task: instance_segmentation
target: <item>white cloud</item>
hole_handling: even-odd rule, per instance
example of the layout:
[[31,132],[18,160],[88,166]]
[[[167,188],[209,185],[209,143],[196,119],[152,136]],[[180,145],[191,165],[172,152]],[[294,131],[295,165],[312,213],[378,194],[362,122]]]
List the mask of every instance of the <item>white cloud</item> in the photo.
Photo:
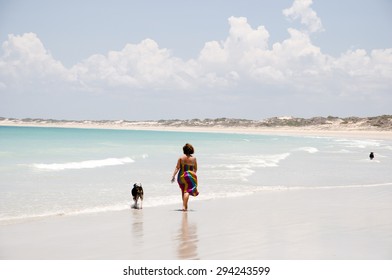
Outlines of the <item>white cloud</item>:
[[262,49],[267,49],[268,45],[269,34],[264,26],[260,26],[256,29],[254,29],[247,23],[247,19],[244,17],[230,17],[228,20],[230,25],[229,36],[226,40],[224,44],[226,48],[235,51],[246,51],[253,48]]
[[387,81],[392,82],[392,63],[392,49],[377,50],[372,50],[369,55],[366,50],[360,49],[355,50],[350,50],[346,52],[336,59],[334,66],[341,71],[353,77],[357,77],[368,78],[372,77],[376,79],[384,79]]
[[312,0],[295,0],[293,4],[290,8],[286,9],[283,10],[283,14],[287,17],[295,20],[296,19],[300,19],[302,24],[303,24],[308,27],[310,32],[315,32],[324,30],[322,25],[321,20],[317,15],[317,14],[314,10],[310,8],[313,2]]
[[256,50],[264,50],[268,49],[268,44],[269,34],[264,26],[260,26],[256,29],[253,29],[248,23],[246,18],[242,17],[237,18],[231,16],[228,20],[230,28],[229,30],[229,34],[225,41],[221,42],[214,41],[206,43],[200,54],[199,59],[200,63],[225,63],[225,64],[229,63],[231,67],[235,66],[237,67],[244,63],[243,59],[247,54]]
[[[264,26],[252,27],[244,17],[232,17],[228,19],[229,29],[227,37],[223,40],[206,42],[198,57],[187,61],[172,55],[168,49],[162,48],[152,39],[146,39],[136,44],[127,44],[122,50],[93,55],[69,68],[64,67],[61,62],[53,58],[36,34],[10,35],[1,47],[3,51],[0,60],[0,92],[10,91],[14,88],[28,92],[36,89],[48,91],[60,89],[82,91],[101,92],[108,96],[116,89],[128,94],[138,90],[157,92],[185,92],[190,91],[198,93],[212,89],[216,91],[234,90],[237,92],[252,91],[254,95],[263,94],[273,95],[275,88],[283,88],[286,95],[293,93],[309,95],[322,92],[326,96],[337,98],[344,96],[355,97],[390,92],[392,85],[392,49],[373,50],[369,53],[360,49],[347,51],[338,58],[322,53],[321,49],[312,42],[311,33],[322,29],[321,21],[310,7],[312,0],[296,0],[290,8],[283,11],[286,16],[295,19],[300,19],[310,30],[306,31],[289,28],[287,38],[270,46],[269,41],[270,34]],[[262,86],[272,89],[267,93],[259,93]]]
[[234,86],[238,84],[242,77],[246,79],[249,75],[251,66],[257,58],[257,54],[268,50],[268,44],[269,34],[264,26],[260,26],[254,29],[249,25],[246,18],[242,17],[229,17],[228,22],[230,27],[228,37],[222,42],[215,41],[207,42],[201,52],[197,61],[200,77],[208,77],[207,81],[210,86],[213,85],[220,87]]
[[32,86],[32,85],[45,87],[48,84],[54,84],[59,81],[71,81],[72,78],[69,72],[60,62],[55,60],[49,52],[45,48],[35,33],[27,33],[26,34],[19,36],[12,34],[8,36],[8,40],[2,44],[3,55],[0,58],[0,77],[2,81],[2,84],[20,88]]
[[128,44],[120,51],[110,51],[107,56],[101,55],[94,55],[71,68],[71,72],[86,84],[93,87],[112,86],[128,87],[141,89],[145,88],[158,89],[168,89],[172,88],[177,89],[190,87],[190,85],[187,79],[187,70],[185,64],[181,59],[171,56],[170,52],[166,49],[160,49],[157,43],[154,40],[146,39],[138,44]]
[[220,64],[227,63],[228,61],[228,51],[223,48],[222,44],[216,41],[206,42],[204,48],[200,51],[199,61],[204,63],[213,65],[214,64]]
[[269,32],[263,26],[253,29],[247,22],[245,18],[236,18],[232,17],[229,19],[230,29],[228,37],[222,42],[207,42],[201,52],[198,62],[203,72],[212,72],[224,80],[228,72],[236,72],[238,75],[234,84],[238,84],[240,80],[244,83],[269,84],[295,84],[299,79],[304,80],[311,74],[313,76],[321,74],[328,69],[330,69],[329,57],[321,53],[320,48],[312,44],[309,34],[293,29],[288,30],[290,37],[280,43],[275,43],[270,49],[268,45]]
[[349,50],[333,61],[333,66],[335,77],[339,75],[338,79],[341,81],[342,87],[345,95],[357,95],[361,94],[369,96],[375,96],[379,92],[389,92],[392,88],[392,49],[374,50],[373,49],[369,55],[364,49],[359,49],[355,50]]
[[269,49],[268,44],[269,33],[264,27],[252,28],[245,19],[231,17],[229,21],[230,27],[228,37],[222,42],[215,41],[207,42],[197,58],[187,61],[172,56],[169,50],[160,48],[156,42],[150,39],[144,40],[138,44],[127,44],[121,51],[111,51],[106,55],[96,54],[68,69],[52,57],[35,34],[29,33],[19,36],[9,35],[8,40],[3,43],[3,55],[0,60],[1,89],[15,86],[27,88],[33,84],[42,87],[52,84],[60,84],[75,88],[106,91],[111,88],[116,87],[152,90],[160,89],[179,90],[212,87],[220,88],[237,87],[250,82],[258,84],[283,84],[301,87],[324,83],[323,87],[328,88],[329,77],[340,75],[340,83],[351,83],[353,77],[360,77],[357,82],[363,86],[365,82],[369,88],[373,84],[390,85],[392,58],[392,49],[380,50],[373,50],[369,56],[363,49],[351,50],[336,58],[323,54],[320,49],[312,43],[308,34],[295,29],[288,30],[290,36],[284,41],[276,43]]

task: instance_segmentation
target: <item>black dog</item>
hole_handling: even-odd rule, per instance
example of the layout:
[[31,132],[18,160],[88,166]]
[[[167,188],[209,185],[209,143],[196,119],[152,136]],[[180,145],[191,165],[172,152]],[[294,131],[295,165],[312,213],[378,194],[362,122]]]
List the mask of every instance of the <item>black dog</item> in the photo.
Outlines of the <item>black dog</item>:
[[142,205],[144,192],[143,191],[142,184],[140,183],[135,183],[133,186],[131,193],[134,201],[135,202],[133,208],[138,209],[137,205],[139,198],[141,203],[140,209],[142,209]]

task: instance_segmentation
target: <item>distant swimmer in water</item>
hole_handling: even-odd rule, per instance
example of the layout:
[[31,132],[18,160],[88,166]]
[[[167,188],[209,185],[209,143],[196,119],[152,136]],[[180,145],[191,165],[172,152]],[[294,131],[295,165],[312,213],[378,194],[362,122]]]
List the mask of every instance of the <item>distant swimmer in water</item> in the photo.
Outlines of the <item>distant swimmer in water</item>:
[[374,158],[374,154],[372,151],[369,156],[370,160],[373,160]]

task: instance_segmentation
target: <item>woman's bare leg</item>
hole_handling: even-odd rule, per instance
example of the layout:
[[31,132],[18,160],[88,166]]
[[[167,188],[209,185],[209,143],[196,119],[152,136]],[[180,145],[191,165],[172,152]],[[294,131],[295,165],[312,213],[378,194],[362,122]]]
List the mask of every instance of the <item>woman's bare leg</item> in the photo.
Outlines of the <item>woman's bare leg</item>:
[[183,210],[186,211],[187,211],[188,207],[189,193],[185,192],[183,194]]

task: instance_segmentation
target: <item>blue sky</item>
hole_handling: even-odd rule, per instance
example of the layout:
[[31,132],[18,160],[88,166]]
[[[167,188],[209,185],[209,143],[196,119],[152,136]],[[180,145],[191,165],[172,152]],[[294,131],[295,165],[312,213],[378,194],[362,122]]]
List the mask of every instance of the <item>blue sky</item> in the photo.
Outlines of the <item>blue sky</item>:
[[0,0],[0,41],[2,45],[0,52],[0,116],[78,119],[129,119],[140,120],[151,119],[228,117],[258,119],[274,116],[289,115],[304,117],[333,115],[338,116],[369,116],[391,113],[392,97],[392,0],[337,1],[305,0],[182,1],[178,0],[158,1],[147,0],[141,1],[52,1]]

